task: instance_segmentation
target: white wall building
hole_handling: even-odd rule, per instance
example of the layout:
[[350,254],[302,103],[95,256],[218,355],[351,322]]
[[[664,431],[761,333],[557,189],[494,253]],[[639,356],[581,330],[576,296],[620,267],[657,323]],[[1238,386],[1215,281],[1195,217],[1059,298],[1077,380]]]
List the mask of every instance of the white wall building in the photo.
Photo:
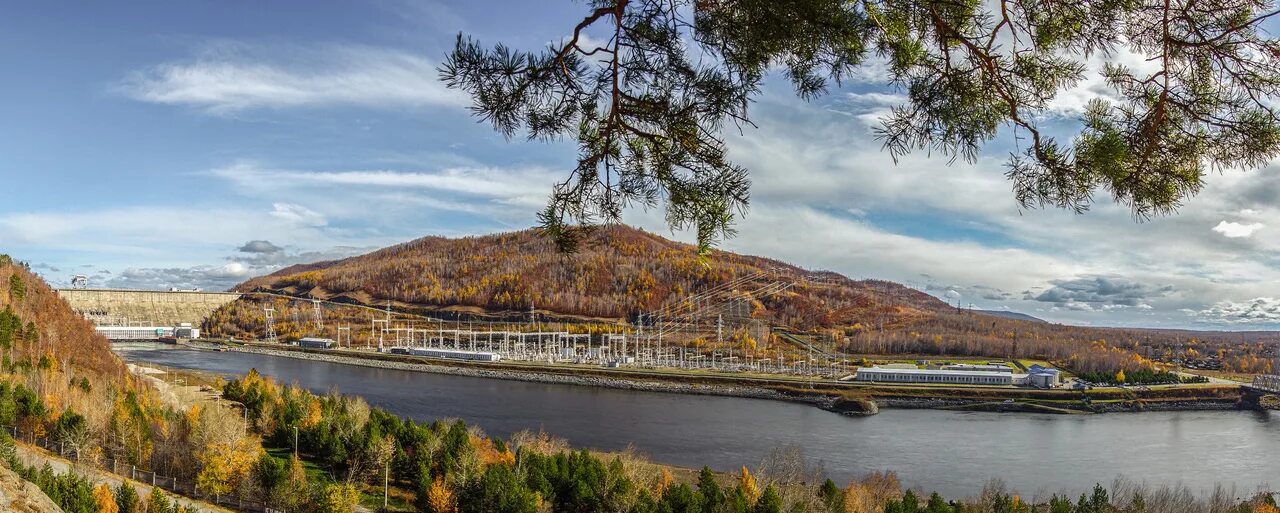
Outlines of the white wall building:
[[980,371],[1012,373],[1013,369],[1007,365],[997,364],[952,364],[941,366],[941,370],[966,371]]
[[857,369],[854,380],[864,382],[964,384],[991,385],[1022,385],[1027,383],[1027,374],[1014,374],[1010,372],[965,370],[902,369],[896,368],[871,367]]

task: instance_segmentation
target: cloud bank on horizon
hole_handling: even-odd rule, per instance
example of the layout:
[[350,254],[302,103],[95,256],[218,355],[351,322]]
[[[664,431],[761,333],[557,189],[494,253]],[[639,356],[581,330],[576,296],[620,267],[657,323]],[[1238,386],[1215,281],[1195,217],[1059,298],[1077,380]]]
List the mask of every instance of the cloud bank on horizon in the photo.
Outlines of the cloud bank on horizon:
[[[492,42],[531,48],[565,36],[582,6],[566,0],[550,7],[503,1],[406,3],[390,2],[344,5],[281,2],[277,10],[244,12],[216,2],[160,6],[142,15],[129,6],[88,6],[69,23],[49,6],[30,4],[18,8],[28,22],[0,32],[4,49],[36,45],[48,51],[11,55],[15,74],[27,77],[0,104],[30,125],[6,128],[0,140],[0,163],[12,192],[0,208],[0,248],[28,261],[57,286],[82,273],[99,287],[224,289],[255,275],[297,263],[345,257],[428,234],[455,236],[528,228],[554,183],[576,162],[572,142],[507,141],[468,115],[466,99],[437,82],[435,66],[461,30]],[[752,112],[759,128],[728,135],[731,157],[752,171],[753,207],[724,249],[784,259],[798,265],[906,283],[954,304],[1025,312],[1049,320],[1078,324],[1213,329],[1280,329],[1280,235],[1280,168],[1224,172],[1171,217],[1135,223],[1127,209],[1099,196],[1089,214],[1017,208],[1002,163],[1013,141],[998,141],[973,164],[914,154],[894,163],[871,133],[881,115],[904,99],[871,67],[855,81],[809,104],[795,98],[783,79],[769,85]],[[1095,76],[1060,97],[1053,110],[1068,127],[1088,98],[1109,93]],[[625,216],[629,223],[688,241],[691,234],[668,234],[660,211],[632,210]],[[1143,66],[1142,56],[1122,54],[1113,58]]]

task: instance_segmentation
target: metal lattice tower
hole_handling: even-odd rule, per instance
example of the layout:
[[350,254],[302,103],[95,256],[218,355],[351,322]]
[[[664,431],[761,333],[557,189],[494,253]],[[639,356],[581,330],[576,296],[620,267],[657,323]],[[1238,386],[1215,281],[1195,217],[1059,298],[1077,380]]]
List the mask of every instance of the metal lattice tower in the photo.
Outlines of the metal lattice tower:
[[319,299],[311,299],[314,311],[315,323],[318,330],[323,330],[323,324],[321,302]]
[[275,343],[277,336],[274,325],[274,308],[268,306],[264,308],[266,330],[265,339]]

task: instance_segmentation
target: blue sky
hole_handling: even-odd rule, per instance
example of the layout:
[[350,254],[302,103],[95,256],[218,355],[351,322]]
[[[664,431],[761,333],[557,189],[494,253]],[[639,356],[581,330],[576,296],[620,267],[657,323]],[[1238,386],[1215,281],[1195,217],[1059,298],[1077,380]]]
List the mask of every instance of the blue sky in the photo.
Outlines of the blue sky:
[[[0,21],[0,57],[10,78],[0,90],[0,249],[30,262],[56,286],[85,273],[95,286],[222,288],[290,263],[345,256],[425,235],[463,235],[528,228],[553,182],[574,164],[571,144],[507,141],[466,113],[467,100],[436,81],[435,68],[460,30],[489,42],[529,49],[566,36],[584,7],[572,1],[383,2],[173,2],[87,3],[74,8],[50,3],[16,3]],[[879,114],[903,99],[872,69],[844,87],[808,104],[795,98],[784,81],[771,80],[752,112],[760,128],[729,137],[730,156],[753,171],[753,207],[726,249],[780,258],[803,266],[908,283],[955,303],[1026,312],[1048,319],[1081,324],[1243,329],[1280,328],[1280,231],[1280,174],[1275,167],[1209,177],[1209,186],[1175,216],[1138,224],[1104,195],[1088,215],[1018,209],[1002,173],[1008,138],[995,141],[974,164],[914,154],[894,165],[870,133]],[[1069,130],[1085,99],[1109,94],[1095,74],[1054,102],[1049,121]],[[660,210],[627,212],[626,221],[678,239],[662,225]],[[1141,67],[1142,57],[1124,54],[1112,58]]]

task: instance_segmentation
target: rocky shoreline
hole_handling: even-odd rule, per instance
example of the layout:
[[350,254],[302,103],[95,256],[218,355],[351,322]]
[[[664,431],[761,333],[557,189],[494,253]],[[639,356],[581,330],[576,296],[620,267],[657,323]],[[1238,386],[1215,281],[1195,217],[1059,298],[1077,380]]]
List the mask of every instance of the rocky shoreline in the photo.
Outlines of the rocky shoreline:
[[333,354],[198,342],[183,343],[193,349],[226,350],[324,362],[420,372],[554,384],[562,384],[642,391],[737,397],[795,402],[814,406],[843,415],[858,416],[875,415],[881,408],[902,409],[938,409],[976,411],[1076,414],[1158,411],[1217,411],[1240,409],[1236,401],[1213,399],[1178,401],[1135,401],[1097,404],[1089,411],[1021,403],[1004,403],[973,399],[876,396],[872,399],[848,399],[828,394],[809,394],[791,393],[760,386],[694,383],[636,378],[613,377],[504,369],[494,369],[462,365],[444,365],[383,360]]

